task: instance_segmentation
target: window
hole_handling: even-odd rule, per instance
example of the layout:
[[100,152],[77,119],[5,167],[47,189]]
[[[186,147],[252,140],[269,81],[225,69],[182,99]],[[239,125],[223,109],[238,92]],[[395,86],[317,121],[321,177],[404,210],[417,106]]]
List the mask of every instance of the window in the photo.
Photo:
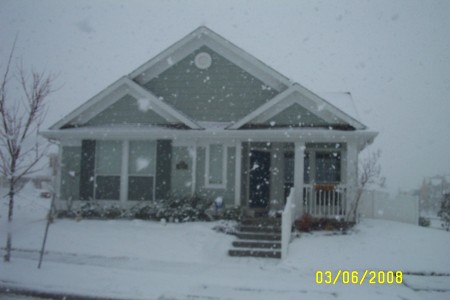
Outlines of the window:
[[97,141],[96,146],[96,156],[95,163],[96,161],[95,174],[95,199],[100,200],[120,200],[120,181],[121,171],[122,149],[122,141]]
[[128,183],[128,200],[153,200],[154,188],[154,178],[156,167],[156,145],[154,142],[144,141],[130,141],[129,146]]
[[340,152],[316,152],[316,178],[315,183],[339,183],[341,180],[341,157]]
[[226,184],[226,157],[227,153],[226,148],[223,144],[211,144],[207,146],[206,157],[206,186],[210,188],[225,188]]

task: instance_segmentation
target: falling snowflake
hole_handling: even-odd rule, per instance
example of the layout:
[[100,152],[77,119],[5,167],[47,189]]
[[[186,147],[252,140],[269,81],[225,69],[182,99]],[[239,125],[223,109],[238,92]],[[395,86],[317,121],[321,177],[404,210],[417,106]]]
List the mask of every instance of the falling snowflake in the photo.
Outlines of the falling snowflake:
[[138,172],[146,168],[150,165],[150,161],[146,158],[141,157],[137,158],[135,162],[136,164],[136,169]]
[[140,98],[142,99],[137,99],[137,101],[138,109],[142,112],[146,112],[152,108],[151,106],[151,102],[150,100],[145,98]]

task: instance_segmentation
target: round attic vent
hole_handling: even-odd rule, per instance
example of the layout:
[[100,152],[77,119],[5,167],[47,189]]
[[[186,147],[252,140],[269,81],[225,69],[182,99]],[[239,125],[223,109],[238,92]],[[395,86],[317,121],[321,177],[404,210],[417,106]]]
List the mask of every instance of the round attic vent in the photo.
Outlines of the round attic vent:
[[205,52],[200,52],[202,53],[197,54],[195,58],[195,64],[197,68],[202,69],[206,69],[210,67],[212,63],[212,60],[211,55]]

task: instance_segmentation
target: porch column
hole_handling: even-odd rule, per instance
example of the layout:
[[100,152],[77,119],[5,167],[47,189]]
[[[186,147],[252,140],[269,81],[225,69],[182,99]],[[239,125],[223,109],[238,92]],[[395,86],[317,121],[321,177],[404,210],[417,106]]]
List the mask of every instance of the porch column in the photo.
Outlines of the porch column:
[[235,200],[235,204],[234,202],[235,207],[239,207],[241,204],[241,184],[242,164],[242,143],[241,141],[237,141],[235,147],[236,151],[235,156],[235,194],[234,198]]
[[123,205],[127,201],[128,195],[128,165],[129,161],[128,157],[129,151],[129,142],[130,141],[126,140],[122,142],[122,158],[121,165],[122,163],[120,182],[120,201]]
[[192,168],[191,179],[191,195],[194,196],[196,192],[196,183],[197,163],[197,144],[195,143],[191,146],[189,146],[191,150],[188,152],[191,154],[192,160]]
[[349,142],[347,145],[347,182],[346,180],[347,186],[346,209],[346,216],[355,200],[357,188],[358,188],[358,151],[356,142]]
[[302,213],[303,209],[303,194],[304,172],[304,162],[305,142],[295,142],[295,155],[294,160],[295,158],[294,167],[294,187],[295,191],[294,198],[296,209],[295,218],[299,218]]

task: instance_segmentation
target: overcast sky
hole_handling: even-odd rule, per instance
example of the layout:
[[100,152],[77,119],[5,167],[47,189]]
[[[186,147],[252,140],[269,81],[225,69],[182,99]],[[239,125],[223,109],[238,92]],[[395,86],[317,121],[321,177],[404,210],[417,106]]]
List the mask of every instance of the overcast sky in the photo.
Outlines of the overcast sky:
[[50,107],[45,126],[51,125],[123,75],[127,74],[201,25],[205,25],[291,79],[314,91],[321,92],[350,91],[358,104],[361,121],[380,134],[371,148],[382,150],[382,172],[386,176],[389,189],[393,191],[418,188],[424,177],[450,173],[450,0],[326,1],[264,1],[260,0],[252,1],[138,1],[128,0],[78,1],[0,0],[0,68],[4,66],[14,39],[18,35],[14,62],[22,61],[24,66],[57,74],[56,85],[59,89],[50,97]]

